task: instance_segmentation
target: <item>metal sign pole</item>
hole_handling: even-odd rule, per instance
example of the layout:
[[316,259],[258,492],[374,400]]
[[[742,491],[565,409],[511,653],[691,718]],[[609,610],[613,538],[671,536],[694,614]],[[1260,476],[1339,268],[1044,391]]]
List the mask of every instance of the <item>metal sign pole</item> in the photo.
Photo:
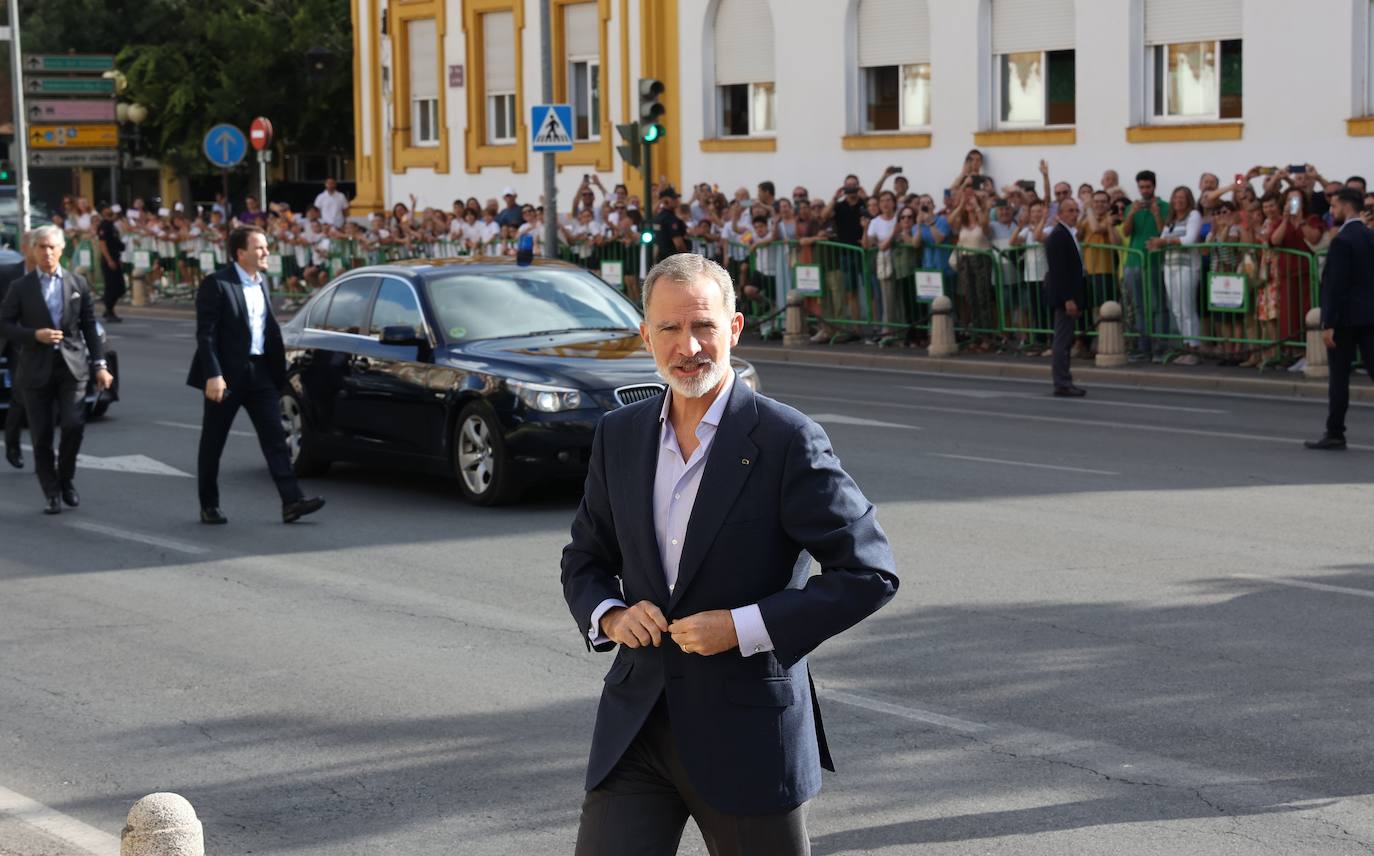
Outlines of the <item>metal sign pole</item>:
[[267,195],[267,163],[271,153],[267,150],[258,150],[257,155],[259,178],[259,194],[260,208],[263,212],[268,210]]
[[[556,155],[552,152],[544,152],[543,157],[544,185],[544,256],[555,259],[558,254],[558,219],[556,177]],[[541,0],[540,4],[542,100],[546,105],[553,102],[553,64],[551,41],[551,0]]]
[[23,78],[18,0],[7,0],[10,35],[11,70],[13,91],[13,120],[16,150],[14,160],[16,172],[20,241],[30,225],[30,201],[28,175],[28,159],[27,120],[24,103]]

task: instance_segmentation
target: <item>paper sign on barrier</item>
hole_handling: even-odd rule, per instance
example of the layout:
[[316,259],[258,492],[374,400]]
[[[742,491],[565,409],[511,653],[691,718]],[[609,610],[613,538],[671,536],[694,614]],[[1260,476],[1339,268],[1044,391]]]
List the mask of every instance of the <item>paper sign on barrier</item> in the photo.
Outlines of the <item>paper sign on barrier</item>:
[[92,265],[92,257],[91,250],[87,248],[83,248],[77,253],[78,262],[78,266],[83,268],[90,269]]
[[266,269],[268,273],[274,276],[280,276],[283,270],[282,257],[278,254],[268,254]]
[[914,273],[917,299],[921,302],[932,302],[944,293],[943,274],[937,270],[919,270]]
[[602,261],[600,265],[600,270],[599,274],[602,279],[609,284],[618,289],[623,289],[623,272],[624,266],[622,261]]
[[133,266],[135,271],[146,271],[151,269],[152,265],[152,255],[150,251],[144,250],[135,250],[134,255]]
[[821,269],[819,265],[809,264],[795,266],[795,282],[796,290],[805,295],[819,295],[821,291]]
[[210,271],[214,270],[216,266],[214,252],[203,251],[199,253],[199,266],[202,272],[208,273]]
[[1248,311],[1249,305],[1249,291],[1245,274],[1212,272],[1208,279],[1208,306],[1211,311],[1241,313]]

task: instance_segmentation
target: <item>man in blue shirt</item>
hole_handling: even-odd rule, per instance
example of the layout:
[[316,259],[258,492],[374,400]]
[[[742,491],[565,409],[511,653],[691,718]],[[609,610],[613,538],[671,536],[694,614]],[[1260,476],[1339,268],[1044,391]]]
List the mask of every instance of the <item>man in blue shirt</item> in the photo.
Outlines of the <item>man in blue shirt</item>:
[[524,222],[524,216],[522,207],[517,201],[517,193],[515,187],[506,187],[503,191],[503,198],[506,207],[501,211],[497,218],[497,222],[499,225],[518,229]]

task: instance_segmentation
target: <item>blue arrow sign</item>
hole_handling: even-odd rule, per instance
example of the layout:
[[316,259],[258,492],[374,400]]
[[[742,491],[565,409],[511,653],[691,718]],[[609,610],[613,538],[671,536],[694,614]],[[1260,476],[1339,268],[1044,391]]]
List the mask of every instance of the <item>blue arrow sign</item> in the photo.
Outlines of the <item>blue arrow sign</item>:
[[536,153],[545,152],[572,151],[574,144],[572,133],[572,109],[570,105],[563,104],[533,105],[530,125],[532,149]]
[[246,137],[241,130],[231,124],[220,124],[213,127],[207,132],[203,141],[203,151],[210,162],[216,167],[229,168],[243,160],[248,146]]

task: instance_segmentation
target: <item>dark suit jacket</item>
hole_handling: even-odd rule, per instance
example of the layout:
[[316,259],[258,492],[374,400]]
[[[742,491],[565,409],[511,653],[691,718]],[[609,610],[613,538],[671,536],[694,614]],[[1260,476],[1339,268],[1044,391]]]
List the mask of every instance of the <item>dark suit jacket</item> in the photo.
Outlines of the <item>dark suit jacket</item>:
[[1321,282],[1322,328],[1374,326],[1374,233],[1360,221],[1342,227],[1330,244]]
[[[252,337],[242,283],[234,266],[230,265],[206,276],[199,287],[196,298],[197,348],[187,378],[187,385],[203,389],[210,378],[222,376],[231,390],[238,385],[249,365]],[[264,290],[267,307],[264,341],[264,352],[271,375],[278,389],[286,385],[285,351],[281,331],[271,309],[270,295]]]
[[[3,305],[4,299],[11,285],[25,274],[24,265],[22,262],[0,267],[0,305]],[[9,346],[9,342],[2,328],[0,331],[0,355],[8,355],[7,350]],[[12,371],[17,366],[11,366]]]
[[1049,309],[1062,309],[1068,300],[1073,300],[1082,309],[1085,305],[1083,260],[1073,236],[1063,223],[1057,223],[1046,239],[1045,246],[1048,268],[1046,279],[1047,304]]
[[84,384],[89,379],[89,360],[103,359],[103,349],[94,313],[93,295],[86,280],[74,271],[62,269],[63,309],[60,327],[65,337],[58,347],[40,344],[35,338],[37,330],[54,326],[37,271],[31,271],[13,282],[0,305],[0,335],[12,342],[20,362],[19,383],[26,388],[42,387],[48,383],[56,360],[62,359],[79,384]]
[[[763,814],[790,809],[819,791],[822,764],[832,769],[805,656],[825,640],[857,623],[890,600],[898,587],[892,554],[874,509],[840,465],[823,430],[804,415],[735,383],[707,460],[688,528],[675,591],[669,596],[654,528],[652,494],[659,451],[661,396],[608,413],[596,431],[585,492],[562,561],[562,584],[578,633],[585,643],[593,611],[607,598],[656,603],[668,619],[757,603],[775,651],[746,657],[736,650],[708,657],[683,653],[665,633],[661,648],[620,649],[606,677],[595,727],[585,787],[593,789],[607,776],[641,728],[658,698],[665,694],[677,748],[693,784],[709,805],[731,814]],[[821,564],[822,574],[811,576],[811,556]]]

